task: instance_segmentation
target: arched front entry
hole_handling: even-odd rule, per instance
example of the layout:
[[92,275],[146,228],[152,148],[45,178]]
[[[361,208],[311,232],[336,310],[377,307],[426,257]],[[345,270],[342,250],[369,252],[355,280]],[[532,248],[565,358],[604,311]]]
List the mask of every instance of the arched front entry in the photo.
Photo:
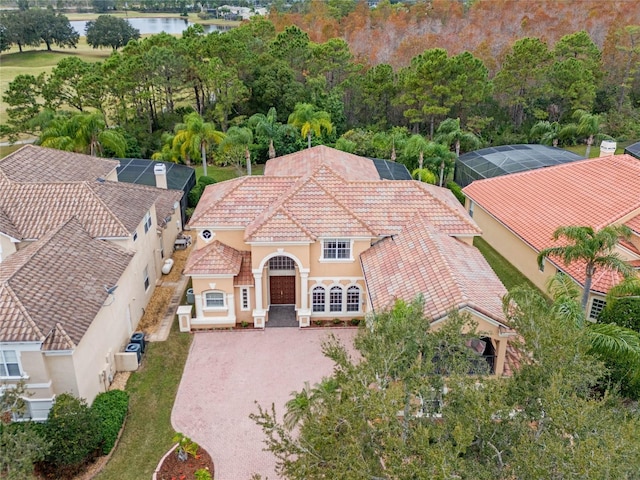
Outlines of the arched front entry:
[[296,301],[296,276],[295,261],[287,256],[281,255],[270,258],[268,264],[269,290],[270,305],[295,305]]

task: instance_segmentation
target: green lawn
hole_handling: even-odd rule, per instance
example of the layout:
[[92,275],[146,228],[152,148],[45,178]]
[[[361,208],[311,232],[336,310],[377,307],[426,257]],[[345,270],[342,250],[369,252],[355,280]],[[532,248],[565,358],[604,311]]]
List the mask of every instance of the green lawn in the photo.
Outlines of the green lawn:
[[530,281],[517,269],[512,265],[494,249],[483,239],[479,237],[475,237],[474,242],[474,246],[478,248],[494,271],[507,289],[510,290],[515,286],[524,285],[530,286],[537,289],[537,287]]
[[177,322],[174,322],[169,338],[164,342],[150,343],[140,369],[132,374],[125,388],[130,395],[129,416],[122,436],[115,452],[103,471],[95,478],[102,480],[134,480],[151,477],[161,458],[173,444],[172,439],[175,433],[170,421],[171,412],[192,339],[191,334],[178,332]]
[[[586,145],[582,144],[581,145],[561,147],[564,149],[575,153],[584,157],[586,153]],[[623,154],[625,148],[635,142],[633,141],[626,141],[624,142],[617,142],[616,154]],[[593,145],[590,152],[590,158],[599,157],[600,153],[600,149],[599,146]]]
[[[236,168],[231,166],[223,167],[208,165],[208,176],[219,182],[232,179],[245,174],[244,171],[240,174]],[[252,175],[262,175],[264,170],[264,164],[252,165]],[[202,165],[195,167],[197,179],[202,175]]]

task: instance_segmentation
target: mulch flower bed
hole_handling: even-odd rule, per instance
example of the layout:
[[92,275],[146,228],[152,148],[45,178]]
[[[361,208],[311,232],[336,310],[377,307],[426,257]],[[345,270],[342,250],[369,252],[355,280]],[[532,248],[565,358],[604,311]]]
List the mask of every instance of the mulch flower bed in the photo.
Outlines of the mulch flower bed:
[[196,479],[195,472],[201,469],[207,469],[213,479],[214,473],[214,465],[211,456],[201,447],[199,447],[195,456],[187,455],[187,460],[183,462],[179,460],[176,451],[171,452],[165,459],[157,472],[157,480],[192,480]]

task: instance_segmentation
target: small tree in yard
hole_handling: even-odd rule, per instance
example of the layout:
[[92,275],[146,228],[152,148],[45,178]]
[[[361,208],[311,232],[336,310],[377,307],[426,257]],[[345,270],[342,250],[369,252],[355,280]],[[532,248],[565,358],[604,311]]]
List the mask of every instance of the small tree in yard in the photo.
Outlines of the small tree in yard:
[[21,480],[27,478],[32,478],[35,463],[44,459],[48,449],[49,445],[32,423],[11,423],[14,416],[20,417],[26,413],[27,405],[23,398],[27,393],[24,379],[20,381],[15,385],[3,385],[3,390],[0,396],[0,478],[11,480]]
[[97,416],[87,405],[83,399],[76,398],[69,394],[62,394],[57,396],[48,416],[44,431],[46,439],[51,443],[51,448],[46,458],[47,463],[58,469],[73,469],[79,467],[97,453],[102,441],[102,437]]

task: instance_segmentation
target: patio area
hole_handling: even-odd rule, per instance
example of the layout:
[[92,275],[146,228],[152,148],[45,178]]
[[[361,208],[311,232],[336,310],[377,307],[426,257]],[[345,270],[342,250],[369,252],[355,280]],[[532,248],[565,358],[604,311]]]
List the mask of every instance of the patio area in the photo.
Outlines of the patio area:
[[273,402],[280,420],[285,411],[284,405],[291,397],[291,391],[302,389],[306,380],[312,384],[331,374],[333,363],[322,355],[321,346],[329,332],[333,333],[345,344],[351,348],[357,329],[320,329],[274,328],[261,331],[231,332],[202,332],[194,334],[194,338],[176,398],[172,414],[172,423],[176,431],[183,433],[204,447],[211,455],[215,464],[215,478],[220,480],[237,479],[250,479],[255,472],[265,478],[275,479],[275,459],[270,452],[263,451],[265,438],[260,428],[249,418],[249,414],[257,412],[256,401],[268,409]]

